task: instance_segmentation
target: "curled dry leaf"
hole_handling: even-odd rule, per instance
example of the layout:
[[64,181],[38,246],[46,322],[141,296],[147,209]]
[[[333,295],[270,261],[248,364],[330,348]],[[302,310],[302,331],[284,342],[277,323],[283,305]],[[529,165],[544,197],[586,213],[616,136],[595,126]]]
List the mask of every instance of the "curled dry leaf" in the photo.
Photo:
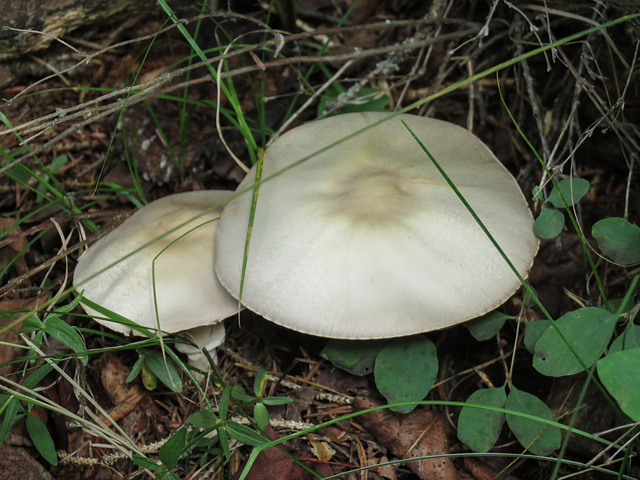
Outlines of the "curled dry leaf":
[[129,368],[113,355],[107,355],[105,365],[101,373],[101,381],[114,406],[109,412],[111,419],[117,422],[132,414],[133,418],[128,419],[125,429],[135,433],[144,432],[148,427],[149,416],[158,412],[151,396],[136,383],[127,383],[126,380],[130,372]]
[[[434,409],[418,407],[409,414],[399,414],[393,413],[386,409],[373,412],[357,417],[358,421],[385,447],[398,457],[408,459],[431,455],[445,455],[451,452],[447,435],[446,420]],[[435,459],[411,461],[407,462],[407,466],[420,478],[426,480],[451,480],[460,478],[451,459],[446,457],[440,457]],[[363,410],[381,405],[367,398],[355,397],[353,404],[355,410]]]

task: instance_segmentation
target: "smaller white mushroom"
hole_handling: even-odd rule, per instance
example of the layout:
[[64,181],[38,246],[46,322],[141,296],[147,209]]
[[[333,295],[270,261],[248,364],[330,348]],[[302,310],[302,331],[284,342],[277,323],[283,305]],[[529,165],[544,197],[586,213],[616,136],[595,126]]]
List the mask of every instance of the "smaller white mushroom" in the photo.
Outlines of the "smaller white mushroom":
[[[239,311],[238,302],[230,296],[218,281],[214,272],[214,251],[213,246],[220,209],[211,209],[226,200],[233,192],[225,191],[196,191],[167,196],[151,203],[136,212],[121,225],[90,247],[80,258],[74,274],[74,286],[86,298],[144,327],[172,333],[189,331],[184,336],[211,352],[224,341],[224,326],[221,322]],[[107,320],[94,310],[83,303],[85,311],[106,327],[127,335],[140,335],[127,325]],[[177,349],[189,355],[190,363],[204,370],[209,366],[201,351],[183,344]]]

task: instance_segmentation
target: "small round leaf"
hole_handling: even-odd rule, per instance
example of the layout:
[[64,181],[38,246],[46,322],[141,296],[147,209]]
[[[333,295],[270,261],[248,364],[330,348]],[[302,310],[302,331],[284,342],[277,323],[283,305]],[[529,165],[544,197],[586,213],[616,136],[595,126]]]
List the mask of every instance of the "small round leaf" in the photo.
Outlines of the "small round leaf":
[[374,366],[375,358],[380,351],[388,342],[387,340],[365,340],[361,341],[355,340],[346,340],[330,339],[319,355],[330,361],[333,365],[354,375],[361,376],[366,375],[372,372]]
[[608,355],[624,350],[629,350],[640,347],[640,325],[629,323],[623,332],[613,341],[608,350]]
[[640,422],[640,389],[637,388],[640,383],[640,348],[634,349],[621,351],[607,356],[599,360],[597,364],[597,368],[598,374],[603,384],[619,404],[623,412],[636,422]]
[[[426,337],[422,335],[394,339],[384,348],[380,352],[376,358],[374,369],[375,383],[380,393],[386,398],[389,403],[416,402],[424,399],[433,385],[437,376],[438,364],[436,349],[433,343]],[[391,410],[402,413],[407,413],[415,409],[415,404],[391,408]]]
[[[548,455],[559,448],[561,443],[561,437],[560,430],[556,427],[550,426],[545,423],[515,415],[507,414],[506,417],[507,424],[518,440],[520,444],[536,455]],[[550,409],[537,397],[514,387],[513,386],[505,402],[505,408],[517,412],[526,413],[543,419],[552,420],[553,415]]]
[[[589,189],[589,182],[584,179],[576,177],[570,177],[572,178],[567,178],[557,183],[557,187],[552,190],[547,200],[550,203],[557,208],[564,208],[563,197],[566,202],[567,206],[571,206],[579,202],[587,193]],[[561,191],[562,197],[560,194]]]
[[596,240],[601,251],[615,262],[626,266],[640,263],[640,227],[623,218],[615,217],[598,221],[592,228],[592,235]]
[[[504,414],[500,412],[465,406],[461,410],[458,421],[458,438],[475,452],[486,452],[490,450],[498,439],[504,423]],[[504,387],[476,390],[464,403],[500,407],[504,407],[506,396]]]
[[551,239],[556,237],[561,233],[564,226],[564,215],[559,210],[548,208],[543,208],[539,215],[536,219],[533,226],[534,233],[540,238],[545,239]]
[[[590,367],[601,357],[610,340],[618,318],[616,314],[594,307],[586,307],[566,314],[545,330],[535,345],[533,364],[534,368],[544,375],[555,377],[575,374],[584,370],[583,366]],[[575,353],[570,349],[567,343],[571,345]],[[582,359],[583,364],[578,360],[577,355]],[[562,333],[564,340],[558,331]]]
[[536,343],[551,323],[547,320],[538,320],[526,323],[524,339],[524,344],[527,349],[530,353],[534,352]]
[[464,325],[469,331],[472,336],[478,341],[484,341],[493,338],[500,330],[508,319],[512,319],[513,317],[498,311],[492,311],[482,316],[464,323]]

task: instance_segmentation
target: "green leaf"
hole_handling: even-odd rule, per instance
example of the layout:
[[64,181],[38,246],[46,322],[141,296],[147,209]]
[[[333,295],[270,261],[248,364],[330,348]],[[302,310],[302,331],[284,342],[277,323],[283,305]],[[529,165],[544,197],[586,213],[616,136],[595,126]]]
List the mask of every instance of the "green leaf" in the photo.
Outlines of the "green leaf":
[[535,186],[532,190],[532,201],[535,202],[543,199],[543,195],[544,191],[539,186]]
[[544,239],[551,239],[556,237],[561,233],[564,226],[564,215],[559,210],[548,208],[543,208],[534,222],[533,229],[537,237]]
[[4,414],[2,424],[0,427],[0,444],[4,442],[8,436],[14,424],[17,420],[18,411],[21,407],[20,401],[16,397],[10,396],[12,397],[7,397],[3,403],[2,408],[4,410]]
[[56,315],[48,315],[43,323],[45,332],[58,340],[70,348],[79,355],[81,363],[86,366],[88,363],[88,353],[84,341],[76,329]]
[[218,426],[218,420],[216,417],[215,413],[208,409],[204,409],[190,415],[187,419],[187,422],[197,428],[205,430],[211,430]]
[[525,307],[530,307],[538,304],[538,298],[537,293],[533,287],[530,284],[528,289],[524,289],[523,292],[522,302]]
[[61,168],[67,164],[68,158],[66,154],[62,154],[54,158],[49,166],[49,171],[52,173],[56,172]]
[[[494,411],[465,406],[461,410],[458,421],[458,438],[475,452],[488,452],[493,446],[498,439],[504,423],[505,418],[503,413]],[[504,387],[493,388],[477,390],[467,399],[465,403],[470,404],[504,407],[506,396]]]
[[260,369],[255,375],[253,387],[254,393],[256,397],[261,397],[263,394],[265,386],[268,380],[267,372],[263,369]]
[[579,202],[588,192],[590,186],[588,181],[584,179],[576,177],[571,177],[558,182],[557,187],[552,190],[547,200],[550,203],[557,208],[564,208],[564,204],[559,192],[561,192],[564,199],[567,203],[567,206],[571,206]]
[[526,323],[524,341],[525,346],[530,353],[534,352],[536,343],[549,326],[551,322],[547,320],[538,320]]
[[625,329],[612,343],[608,351],[608,356],[623,350],[629,350],[640,347],[640,325],[637,325],[629,323]]
[[241,385],[236,384],[232,386],[231,391],[231,397],[242,402],[247,403],[254,401],[256,397],[253,397],[247,394]]
[[269,425],[270,421],[269,414],[266,407],[263,402],[259,402],[255,404],[253,414],[256,422],[260,430],[265,430]]
[[[386,398],[389,403],[416,402],[424,399],[435,382],[438,370],[438,362],[436,349],[432,342],[423,334],[414,336],[394,339],[388,345],[382,349],[376,358],[374,369],[374,376],[376,385],[380,393]],[[415,404],[390,408],[391,410],[402,413],[407,413],[414,409]]]
[[149,368],[145,361],[143,361],[141,371],[141,379],[144,386],[147,390],[152,391],[157,388],[157,377]]
[[246,445],[256,447],[268,442],[270,439],[265,438],[249,427],[232,421],[228,421],[225,430],[231,437]]
[[131,370],[128,376],[127,375],[126,383],[129,383],[135,379],[140,373],[143,367],[144,363],[144,357],[140,356],[131,368]]
[[[525,418],[507,413],[506,418],[507,424],[520,443],[531,452],[537,455],[548,455],[559,448],[561,443],[561,434],[558,428],[530,419]],[[505,408],[517,412],[525,413],[548,420],[553,420],[553,415],[550,409],[538,398],[526,392],[521,391],[513,386],[505,402]]]
[[[363,87],[358,93],[356,97],[336,111],[331,112],[331,115],[358,112],[381,112],[388,111],[389,97],[380,91],[369,87]],[[340,95],[347,93],[347,90],[339,84],[333,84],[323,96],[318,106],[318,117],[324,115],[329,103],[337,101]]]
[[162,467],[152,460],[146,457],[141,456],[133,453],[132,458],[133,462],[138,466],[148,469],[152,471],[158,471],[162,470]]
[[619,404],[623,412],[636,422],[640,422],[640,390],[637,385],[640,385],[640,348],[620,351],[616,353],[608,355],[597,362],[597,372],[603,384]]
[[371,373],[374,368],[375,358],[381,350],[388,342],[388,340],[366,340],[362,341],[354,340],[344,340],[330,339],[321,352],[320,356],[330,361],[333,365],[354,375],[362,376]]
[[174,433],[160,449],[158,453],[160,459],[165,466],[172,469],[178,461],[186,445],[187,429],[183,427]]
[[58,460],[55,446],[52,438],[44,422],[39,418],[34,415],[28,414],[25,421],[28,434],[32,441],[34,446],[42,457],[53,466],[58,465]]
[[615,262],[626,266],[640,263],[640,227],[623,218],[613,217],[596,222],[592,229],[592,234],[603,254],[610,258]]
[[53,370],[53,366],[50,364],[41,364],[34,369],[22,382],[24,387],[28,389],[32,389],[36,388],[41,381],[43,379]]
[[267,398],[263,398],[262,402],[266,405],[268,406],[272,406],[283,405],[291,403],[293,399],[286,397],[265,397]]
[[180,480],[180,478],[176,474],[172,472],[167,469],[162,469],[156,478],[156,480]]
[[182,393],[182,385],[180,376],[171,357],[166,357],[166,362],[161,352],[156,350],[151,350],[145,357],[145,365],[160,381],[173,391],[177,393]]
[[26,167],[22,164],[17,164],[8,169],[6,173],[11,179],[26,186],[28,186],[30,178],[31,178],[32,174],[31,170]]
[[218,435],[220,446],[223,452],[224,456],[227,461],[231,458],[231,454],[228,433],[223,429],[218,429]]
[[43,323],[34,313],[23,320],[22,325],[20,331],[22,333],[32,333],[35,331],[41,330],[43,327]]
[[220,400],[218,410],[218,414],[221,419],[226,419],[228,415],[229,405],[231,393],[230,387],[226,386],[222,391],[221,399]]
[[[609,342],[618,319],[617,315],[596,307],[587,307],[575,311],[569,312],[547,328],[535,345],[533,364],[534,368],[544,375],[555,377],[575,374],[585,370],[580,362],[566,344],[568,342],[587,368],[594,364],[602,355]],[[557,329],[564,335],[566,342],[558,333]]]
[[480,317],[464,323],[464,325],[469,331],[472,336],[478,341],[485,341],[495,337],[508,319],[512,319],[515,318],[498,311],[492,311]]

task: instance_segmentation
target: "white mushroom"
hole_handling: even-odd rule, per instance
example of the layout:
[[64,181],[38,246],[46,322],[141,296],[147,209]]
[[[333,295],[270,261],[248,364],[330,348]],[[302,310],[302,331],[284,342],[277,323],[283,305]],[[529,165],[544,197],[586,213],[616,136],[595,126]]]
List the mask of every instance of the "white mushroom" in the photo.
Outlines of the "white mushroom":
[[[533,219],[523,195],[514,178],[479,139],[461,127],[443,121],[406,114],[377,125],[287,170],[296,162],[385,117],[384,113],[353,113],[316,121],[294,129],[277,140],[264,154],[262,180],[288,169],[260,185],[248,254],[241,301],[248,308],[281,325],[310,334],[336,338],[361,339],[401,336],[443,328],[481,315],[499,306],[517,290],[521,283],[400,120],[406,122],[434,156],[522,275],[527,276],[539,244],[532,230]],[[223,210],[216,238],[216,271],[221,283],[238,299],[252,195],[250,191],[232,200]],[[255,180],[255,166],[238,189],[250,189]]]
[[[224,326],[221,321],[239,311],[239,305],[220,284],[214,273],[214,257],[213,244],[220,211],[212,208],[226,200],[233,192],[225,191],[193,191],[164,197],[147,205],[136,212],[121,225],[90,247],[80,258],[74,274],[74,286],[88,299],[144,327],[172,333],[197,329],[189,338],[212,352],[224,339]],[[128,335],[139,334],[126,325],[106,320],[98,312],[83,304],[83,308],[100,323],[115,331]],[[206,365],[202,352],[181,344],[178,349],[188,354],[191,361],[201,368]],[[155,299],[153,289],[155,283]]]

